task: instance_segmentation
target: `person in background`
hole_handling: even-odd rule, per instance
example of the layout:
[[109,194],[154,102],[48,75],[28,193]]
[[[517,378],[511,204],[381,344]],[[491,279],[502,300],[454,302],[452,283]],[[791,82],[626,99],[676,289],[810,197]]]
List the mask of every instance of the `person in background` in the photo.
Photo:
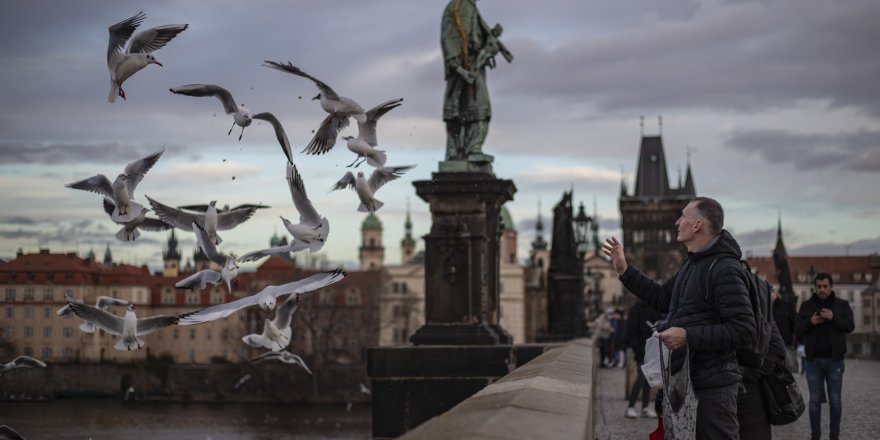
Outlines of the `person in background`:
[[795,325],[797,313],[793,304],[781,298],[777,289],[774,287],[771,293],[771,301],[773,319],[781,336],[786,348],[786,366],[791,373],[798,373],[798,358],[796,350]]
[[847,301],[836,297],[832,289],[833,285],[831,276],[824,272],[816,275],[814,279],[814,293],[811,298],[801,304],[796,323],[796,336],[805,343],[805,368],[810,397],[809,410],[812,439],[819,440],[821,435],[821,408],[823,389],[827,385],[827,398],[830,408],[830,440],[838,440],[840,435],[840,424],[842,412],[842,380],[845,369],[844,358],[846,351],[846,335],[854,330],[853,311]]
[[635,407],[636,401],[641,393],[642,406],[641,411],[642,417],[658,417],[650,402],[650,387],[641,368],[644,363],[646,340],[653,335],[653,326],[664,316],[660,312],[650,307],[639,300],[630,307],[626,322],[626,344],[633,352],[638,377],[632,387],[629,396],[629,403],[625,413],[626,418],[638,418],[639,414]]

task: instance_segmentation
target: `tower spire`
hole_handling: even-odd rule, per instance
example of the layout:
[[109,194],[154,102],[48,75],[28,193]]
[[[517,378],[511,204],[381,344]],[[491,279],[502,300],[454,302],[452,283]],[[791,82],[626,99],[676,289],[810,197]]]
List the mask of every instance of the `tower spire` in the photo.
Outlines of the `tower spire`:
[[663,132],[663,119],[662,115],[659,115],[658,118],[659,135],[662,136]]
[[640,135],[643,136],[644,136],[644,115],[640,115],[640,119],[639,123],[640,127]]

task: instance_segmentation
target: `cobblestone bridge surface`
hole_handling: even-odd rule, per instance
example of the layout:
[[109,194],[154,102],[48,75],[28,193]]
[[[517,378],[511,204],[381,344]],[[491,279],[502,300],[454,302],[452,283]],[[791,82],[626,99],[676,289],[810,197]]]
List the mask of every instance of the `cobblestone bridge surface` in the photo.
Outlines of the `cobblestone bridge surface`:
[[[843,410],[841,440],[871,440],[880,439],[880,361],[847,359],[845,365],[843,397]],[[625,370],[617,368],[600,369],[598,377],[597,394],[599,401],[596,410],[596,438],[600,440],[642,440],[648,438],[648,434],[656,428],[656,420],[644,418],[630,419],[623,417],[628,403],[624,398],[624,379]],[[789,425],[773,427],[773,440],[801,440],[810,438],[808,407],[798,421]],[[822,404],[822,427],[823,439],[828,439],[829,408],[827,404]],[[805,376],[797,375],[798,384],[809,407],[809,399]],[[640,410],[640,402],[635,405]]]

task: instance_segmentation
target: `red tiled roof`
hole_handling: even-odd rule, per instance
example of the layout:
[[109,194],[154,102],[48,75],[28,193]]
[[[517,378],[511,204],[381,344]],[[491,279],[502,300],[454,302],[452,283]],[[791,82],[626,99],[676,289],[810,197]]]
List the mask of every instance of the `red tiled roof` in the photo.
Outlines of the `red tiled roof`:
[[[793,283],[801,283],[799,276],[809,274],[812,268],[813,273],[825,272],[831,274],[838,274],[839,278],[835,282],[839,284],[867,284],[871,281],[866,280],[865,275],[871,272],[876,278],[880,272],[877,266],[880,261],[880,256],[874,255],[868,256],[789,256],[787,259]],[[747,259],[752,268],[764,275],[769,282],[777,283],[775,267],[772,257],[753,257]],[[806,283],[812,283],[810,278]]]

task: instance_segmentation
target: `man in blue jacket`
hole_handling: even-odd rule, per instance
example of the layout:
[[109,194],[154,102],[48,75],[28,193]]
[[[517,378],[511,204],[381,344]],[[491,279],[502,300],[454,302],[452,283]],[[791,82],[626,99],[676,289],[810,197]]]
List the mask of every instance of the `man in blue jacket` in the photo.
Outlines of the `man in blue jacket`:
[[721,205],[712,198],[698,197],[690,201],[675,224],[677,231],[677,241],[687,246],[688,256],[676,275],[663,284],[651,280],[634,267],[627,265],[622,244],[615,238],[607,239],[602,252],[610,258],[625,287],[649,305],[661,312],[668,313],[665,325],[658,328],[660,340],[672,351],[672,359],[684,357],[677,349],[689,349],[691,354],[691,380],[698,400],[696,430],[696,439],[739,439],[739,426],[737,418],[737,397],[742,375],[736,356],[736,349],[756,338],[756,327],[746,284],[746,273],[740,264],[741,250],[734,238],[723,227],[724,214]]
[[833,284],[831,275],[823,272],[816,275],[814,279],[814,293],[810,299],[802,303],[798,313],[796,324],[796,336],[805,344],[805,368],[810,396],[809,410],[812,439],[819,440],[821,433],[820,427],[822,392],[827,382],[828,399],[830,406],[830,439],[835,440],[839,438],[842,409],[842,378],[844,371],[844,356],[846,352],[846,335],[854,330],[853,313],[848,301],[836,297],[832,289]]

